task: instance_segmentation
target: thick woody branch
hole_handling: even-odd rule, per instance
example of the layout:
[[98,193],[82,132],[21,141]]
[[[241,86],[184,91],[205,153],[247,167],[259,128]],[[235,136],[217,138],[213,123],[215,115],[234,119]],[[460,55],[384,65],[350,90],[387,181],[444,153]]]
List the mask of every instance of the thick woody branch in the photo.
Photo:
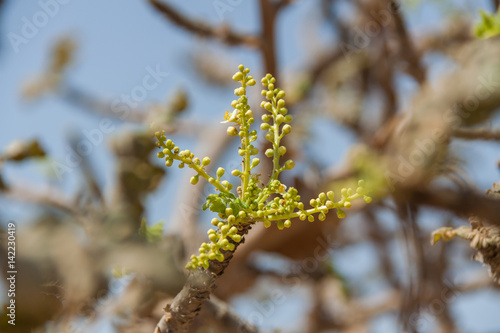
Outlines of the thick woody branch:
[[[241,243],[235,243],[235,251],[221,251],[224,255],[225,259],[221,262],[214,260],[209,261],[210,265],[208,270],[200,269],[191,272],[182,290],[176,296],[172,302],[165,307],[165,314],[158,323],[155,329],[154,333],[183,333],[187,332],[192,322],[199,312],[203,304],[209,299],[210,295],[215,290],[215,281],[218,276],[222,275],[225,269],[228,265],[239,245],[245,242],[243,237]],[[242,236],[246,235],[251,228],[251,224],[242,225],[238,233]]]
[[245,45],[256,49],[260,44],[260,40],[256,37],[235,32],[225,26],[215,27],[211,26],[205,22],[190,19],[166,3],[158,0],[148,0],[151,5],[159,12],[164,15],[167,19],[176,25],[202,37],[207,38],[212,38],[217,39],[222,42],[229,45]]

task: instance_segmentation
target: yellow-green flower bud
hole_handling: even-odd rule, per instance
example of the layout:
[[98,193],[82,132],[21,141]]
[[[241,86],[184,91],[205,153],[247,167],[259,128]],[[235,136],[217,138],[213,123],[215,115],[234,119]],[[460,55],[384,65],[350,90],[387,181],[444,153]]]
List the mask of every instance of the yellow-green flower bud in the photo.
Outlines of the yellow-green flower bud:
[[220,178],[224,175],[225,171],[222,167],[219,167],[217,171],[217,177]]
[[202,165],[205,166],[209,165],[211,161],[209,157],[204,157],[202,161]]
[[235,247],[235,245],[231,243],[229,243],[226,247],[227,250],[230,251],[234,251]]
[[226,239],[223,239],[220,243],[221,247],[226,248],[229,243],[230,242]]
[[269,91],[273,91],[274,89],[274,84],[269,84],[268,87]]
[[286,91],[282,90],[277,94],[277,98],[280,99],[284,98],[285,96],[285,92]]
[[326,196],[324,192],[321,192],[318,197],[321,202],[324,203],[326,200]]
[[284,125],[282,129],[282,133],[285,135],[290,133],[291,131],[291,126],[289,124],[285,124],[287,125]]
[[266,94],[266,98],[269,100],[271,100],[273,98],[273,94],[272,91],[268,91]]
[[284,223],[284,227],[286,228],[290,228],[291,224],[291,220],[287,219]]
[[238,67],[239,71],[243,72],[245,68],[241,63]]
[[218,237],[218,235],[216,234],[210,234],[209,237],[210,241],[214,243],[217,241]]
[[292,115],[286,115],[284,118],[284,122],[287,123],[288,123],[292,122],[293,118]]
[[316,207],[318,204],[316,200],[315,199],[311,199],[310,201],[310,205],[313,207]]
[[218,262],[223,262],[224,260],[225,259],[223,254],[219,252],[219,253],[216,254],[216,260],[220,261]]
[[279,114],[276,119],[277,124],[279,124],[283,123],[284,119],[284,116],[280,114]]
[[228,222],[232,224],[236,222],[235,221],[236,219],[234,215],[229,215],[228,218]]
[[223,225],[222,228],[220,228],[223,235],[227,234],[230,228],[228,225]]
[[334,192],[332,191],[328,191],[327,194],[328,199],[329,199],[333,201],[334,199]]
[[197,184],[199,180],[199,176],[197,175],[192,177],[191,176],[190,182],[192,185],[196,185]]
[[314,216],[313,215],[309,215],[308,217],[308,221],[310,222],[314,222]]
[[180,169],[184,168],[185,164],[183,162],[178,165],[178,166]]
[[[211,220],[211,224],[215,226],[217,226],[219,222],[220,221],[216,218],[214,218]],[[209,229],[212,230],[213,232],[213,229]]]
[[209,260],[215,260],[216,258],[216,254],[212,252],[212,253],[209,254],[208,257]]
[[326,217],[325,213],[321,212],[318,216],[318,218],[320,221],[324,221],[326,218]]
[[261,119],[263,120],[261,121],[268,122],[271,120],[271,117],[272,119],[271,115],[267,114],[263,114],[265,115],[262,115]]
[[270,158],[273,157],[274,153],[273,149],[270,149],[270,148],[266,150],[265,155]]
[[278,151],[280,156],[282,156],[286,154],[287,150],[285,146],[280,146]]
[[260,159],[256,158],[254,158],[251,163],[251,167],[253,168],[257,166],[260,162]]
[[265,136],[268,141],[273,142],[274,140],[274,133],[270,131],[268,132],[267,132]]
[[297,207],[298,209],[303,210],[304,208],[304,204],[301,202],[300,201],[297,205]]
[[232,175],[236,177],[240,176],[241,175],[241,171],[236,169],[232,171]]
[[345,212],[339,209],[337,211],[337,216],[340,220],[341,219],[345,218],[346,215]]
[[279,108],[283,108],[285,105],[285,101],[282,99],[280,99],[277,104],[278,109]]
[[253,86],[257,83],[256,82],[254,79],[250,79],[247,84],[247,85],[252,86]]
[[238,217],[242,219],[243,219],[247,216],[246,215],[245,211],[241,211],[238,213]]
[[237,107],[239,103],[237,100],[233,100],[231,103],[231,107],[235,109],[237,109]]
[[231,136],[236,136],[238,135],[238,131],[235,129],[237,128],[235,128],[231,126],[232,127],[228,127],[227,132],[228,135]]
[[363,198],[366,203],[370,203],[372,200],[373,199],[369,196],[366,196],[366,194]]
[[271,225],[272,224],[271,221],[267,220],[266,220],[262,223],[264,223],[264,227],[267,228],[269,228]]
[[344,203],[344,207],[347,208],[351,208],[352,205],[351,202],[347,201]]
[[235,234],[231,236],[232,240],[238,243],[241,242],[242,237],[240,236],[242,235],[236,234]]
[[162,152],[158,152],[157,155],[158,158],[164,158],[165,154]]
[[261,130],[265,131],[269,129],[270,127],[271,126],[267,123],[262,123],[260,126]]
[[277,222],[277,226],[279,230],[283,230],[284,228],[284,222],[281,220]]
[[285,165],[285,169],[290,170],[294,168],[295,164],[293,160],[290,160],[286,161]]
[[239,72],[238,72],[234,74],[232,78],[235,81],[240,81],[242,80],[244,76],[243,73]]
[[300,214],[299,217],[300,220],[303,221],[305,220],[307,216],[305,215],[307,214]]
[[225,209],[225,212],[226,216],[232,215],[233,213],[233,212],[232,208],[229,207]]
[[172,166],[173,162],[173,161],[172,159],[168,159],[165,161],[165,165],[168,167]]

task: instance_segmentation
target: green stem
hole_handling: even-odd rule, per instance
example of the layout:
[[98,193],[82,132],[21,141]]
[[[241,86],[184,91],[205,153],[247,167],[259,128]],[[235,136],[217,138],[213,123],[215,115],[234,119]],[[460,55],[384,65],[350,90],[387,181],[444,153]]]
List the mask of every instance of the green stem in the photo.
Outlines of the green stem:
[[[199,166],[192,162],[190,159],[186,158],[185,159],[177,155],[167,152],[167,155],[171,158],[179,161],[186,164],[191,168],[197,172],[197,173],[208,181],[209,181],[210,177],[215,179],[215,181],[212,185],[214,186],[222,192],[226,193],[230,193],[230,191],[225,188],[219,181],[213,177],[209,175],[204,171],[202,166]],[[169,151],[170,151],[165,144],[165,143],[160,140],[159,141],[160,143],[163,148],[168,150]]]

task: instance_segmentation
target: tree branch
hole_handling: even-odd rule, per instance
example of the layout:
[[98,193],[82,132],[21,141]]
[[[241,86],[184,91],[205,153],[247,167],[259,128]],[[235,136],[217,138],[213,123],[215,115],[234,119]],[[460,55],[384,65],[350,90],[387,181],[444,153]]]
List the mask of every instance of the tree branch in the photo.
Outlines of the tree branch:
[[[244,243],[244,237],[240,243],[236,243],[231,240],[228,240],[235,244],[235,251],[227,251],[221,250],[225,258],[223,262],[212,260],[209,261],[210,266],[207,270],[203,269],[198,269],[190,273],[186,282],[183,288],[176,296],[172,302],[165,307],[165,314],[158,323],[155,329],[154,333],[183,333],[187,332],[192,322],[197,315],[205,301],[209,300],[210,294],[215,290],[215,281],[218,276],[222,275],[225,269],[228,265],[239,245]],[[245,236],[251,228],[251,223],[244,225],[240,225],[239,235]]]
[[206,38],[212,38],[220,40],[220,41],[229,45],[245,45],[254,48],[258,48],[260,45],[260,39],[254,36],[238,33],[225,26],[213,27],[205,22],[192,20],[193,19],[188,18],[168,4],[158,0],[148,0],[151,5],[159,12],[164,15],[167,19],[176,25],[200,36]]

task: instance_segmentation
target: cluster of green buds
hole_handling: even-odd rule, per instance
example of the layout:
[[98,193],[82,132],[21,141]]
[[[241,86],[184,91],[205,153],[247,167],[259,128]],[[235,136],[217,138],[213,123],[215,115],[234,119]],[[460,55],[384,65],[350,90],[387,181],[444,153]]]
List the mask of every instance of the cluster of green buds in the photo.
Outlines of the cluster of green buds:
[[279,160],[288,151],[281,143],[282,138],[291,132],[292,117],[285,106],[285,92],[275,86],[275,78],[268,74],[261,80],[265,89],[261,91],[266,100],[261,103],[261,107],[266,111],[262,116],[261,130],[265,132],[265,138],[272,144],[263,154],[272,160],[273,168],[269,179],[264,183],[259,174],[251,171],[261,163],[258,157],[259,149],[252,144],[257,140],[257,131],[251,128],[254,121],[254,114],[248,103],[246,88],[257,83],[249,74],[250,70],[241,64],[237,73],[232,78],[242,85],[233,92],[238,98],[231,103],[233,112],[226,111],[223,123],[230,123],[226,133],[231,136],[239,136],[241,143],[238,152],[242,158],[241,169],[232,170],[231,175],[240,178],[240,185],[233,194],[233,186],[226,180],[221,180],[225,173],[224,168],[218,168],[215,178],[208,175],[205,168],[210,162],[208,156],[201,160],[188,150],[181,151],[171,140],[167,140],[163,132],[156,132],[157,146],[163,149],[158,154],[158,158],[164,158],[166,166],[171,166],[174,160],[178,160],[180,169],[187,165],[197,173],[190,179],[193,185],[197,184],[201,176],[217,189],[218,194],[210,194],[202,208],[217,213],[218,217],[212,219],[211,224],[217,228],[208,230],[209,243],[203,243],[200,247],[198,256],[193,255],[186,267],[193,269],[199,267],[208,269],[211,260],[224,261],[224,251],[233,251],[242,238],[239,232],[242,226],[262,222],[267,229],[275,223],[278,229],[290,228],[293,218],[313,222],[316,218],[323,222],[329,210],[336,209],[338,218],[345,218],[344,209],[351,208],[351,200],[362,197],[368,204],[371,200],[364,186],[364,181],[360,180],[356,190],[345,188],[341,190],[339,199],[335,201],[333,192],[320,193],[316,199],[310,200],[310,208],[306,208],[296,188],[286,186],[279,181],[280,172],[294,168],[295,164],[291,159],[283,163]]

